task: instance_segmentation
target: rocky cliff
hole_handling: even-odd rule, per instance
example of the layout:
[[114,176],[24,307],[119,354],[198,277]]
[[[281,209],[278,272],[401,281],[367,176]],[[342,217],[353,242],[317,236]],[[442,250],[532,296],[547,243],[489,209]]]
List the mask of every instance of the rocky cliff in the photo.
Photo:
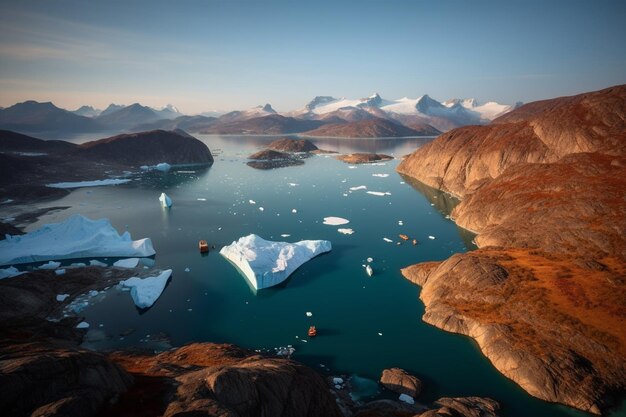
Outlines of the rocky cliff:
[[483,249],[465,254],[458,254],[445,261],[415,265],[402,271],[405,276],[423,288],[420,297],[426,306],[425,321],[443,329],[472,336],[496,368],[534,396],[596,413],[610,406],[626,389],[626,308],[626,199],[626,86],[618,86],[595,92],[527,104],[493,121],[490,125],[465,127],[448,132],[413,153],[398,166],[398,171],[461,198],[451,215],[458,224],[477,233],[476,242]]

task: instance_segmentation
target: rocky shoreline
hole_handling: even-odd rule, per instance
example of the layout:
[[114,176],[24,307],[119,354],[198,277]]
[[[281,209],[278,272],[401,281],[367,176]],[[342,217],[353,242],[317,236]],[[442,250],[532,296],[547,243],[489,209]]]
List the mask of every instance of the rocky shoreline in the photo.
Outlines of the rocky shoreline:
[[397,171],[462,199],[450,215],[459,225],[476,232],[480,250],[453,256],[446,261],[417,264],[402,270],[403,276],[422,287],[420,296],[426,307],[423,320],[439,328],[473,337],[485,355],[499,371],[536,397],[598,414],[615,405],[626,392],[626,243],[626,203],[623,198],[626,182],[626,85],[596,92],[527,104],[497,119],[487,126],[472,126],[452,130],[414,152],[398,166]]

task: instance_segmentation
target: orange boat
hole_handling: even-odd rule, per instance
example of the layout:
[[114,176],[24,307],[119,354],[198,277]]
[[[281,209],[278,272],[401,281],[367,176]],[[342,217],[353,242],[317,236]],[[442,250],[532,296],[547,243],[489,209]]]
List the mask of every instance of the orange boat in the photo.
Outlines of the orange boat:
[[317,333],[316,327],[311,325],[308,331],[308,336],[311,337],[315,337]]
[[412,245],[417,245],[417,243],[418,243],[416,239],[413,239],[412,243],[414,244]]
[[409,240],[409,236],[408,236],[404,234],[399,234],[399,237],[404,240],[407,241],[405,240]]
[[200,253],[207,253],[209,252],[209,248],[208,243],[204,240],[200,240],[199,243],[199,247]]

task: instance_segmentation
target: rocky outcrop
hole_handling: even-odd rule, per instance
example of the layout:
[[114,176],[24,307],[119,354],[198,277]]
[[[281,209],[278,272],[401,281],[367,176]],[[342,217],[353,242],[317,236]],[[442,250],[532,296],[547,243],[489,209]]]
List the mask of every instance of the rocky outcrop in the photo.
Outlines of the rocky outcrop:
[[353,164],[360,164],[391,160],[394,158],[388,155],[383,154],[367,153],[351,153],[353,154],[341,155],[335,158],[346,163]]
[[306,135],[316,137],[338,137],[361,138],[401,137],[420,136],[420,132],[403,125],[399,123],[380,118],[374,118],[372,119],[341,123],[333,123],[322,126],[316,129],[305,132]]
[[299,139],[283,138],[271,142],[267,147],[272,150],[283,152],[295,153],[306,152],[312,152],[318,150],[318,147],[308,140],[306,139]]
[[383,370],[380,380],[380,383],[386,388],[399,394],[405,394],[414,397],[418,396],[422,390],[423,384],[418,378],[399,368],[392,368]]
[[471,253],[454,255],[446,261],[418,264],[403,270],[404,276],[423,287],[420,296],[426,306],[425,321],[443,329],[473,337],[496,368],[535,397],[599,414],[626,391],[626,313],[623,306],[626,295],[626,202],[623,197],[626,180],[626,86],[618,86],[597,92],[527,104],[497,119],[490,126],[461,128],[449,132],[416,151],[399,165],[398,171],[463,199],[450,214],[457,224],[478,233],[474,241],[483,249]]
[[290,158],[290,155],[284,152],[269,149],[265,149],[257,152],[249,156],[248,159],[257,160],[269,160],[286,159]]
[[213,162],[213,158],[209,149],[203,142],[188,135],[177,132],[157,130],[145,132],[121,135],[85,143],[80,146],[80,156],[99,160],[112,161],[121,164],[136,166],[143,165],[155,165],[161,162],[167,162],[171,164],[209,164]]
[[453,398],[443,397],[433,403],[427,411],[423,406],[411,405],[388,400],[379,400],[368,403],[358,408],[353,417],[496,417],[500,407],[498,403],[490,398],[476,397],[463,397]]

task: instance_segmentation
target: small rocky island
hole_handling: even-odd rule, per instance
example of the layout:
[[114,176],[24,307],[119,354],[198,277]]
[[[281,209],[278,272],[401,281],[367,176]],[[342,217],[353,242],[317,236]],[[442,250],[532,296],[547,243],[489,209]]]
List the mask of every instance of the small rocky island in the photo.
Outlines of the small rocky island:
[[339,160],[349,164],[363,164],[379,162],[395,159],[391,156],[383,154],[369,153],[351,153],[353,154],[341,155],[335,158]]
[[267,148],[250,155],[248,158],[252,160],[247,163],[248,166],[257,169],[270,169],[300,165],[304,164],[304,160],[313,154],[320,153],[331,153],[320,149],[307,139],[294,139],[286,137],[274,141],[268,144]]

